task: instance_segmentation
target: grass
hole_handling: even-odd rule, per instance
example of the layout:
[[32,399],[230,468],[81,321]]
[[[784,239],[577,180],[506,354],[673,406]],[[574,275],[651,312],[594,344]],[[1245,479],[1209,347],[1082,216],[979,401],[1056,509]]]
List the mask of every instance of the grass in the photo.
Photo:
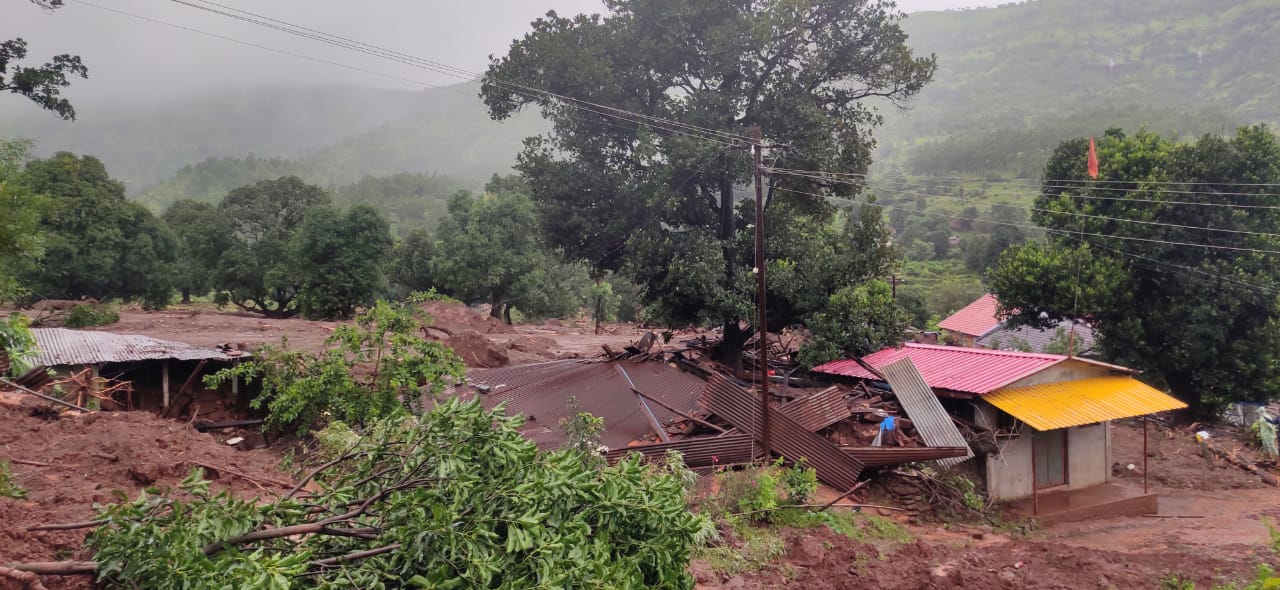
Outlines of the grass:
[[785,553],[785,543],[778,528],[773,526],[755,526],[740,520],[727,521],[739,542],[737,547],[726,545],[711,547],[703,547],[696,550],[693,558],[705,560],[716,571],[734,574],[759,570],[774,561]]
[[0,461],[0,496],[16,499],[24,499],[27,495],[27,491],[17,483],[11,471],[9,461]]

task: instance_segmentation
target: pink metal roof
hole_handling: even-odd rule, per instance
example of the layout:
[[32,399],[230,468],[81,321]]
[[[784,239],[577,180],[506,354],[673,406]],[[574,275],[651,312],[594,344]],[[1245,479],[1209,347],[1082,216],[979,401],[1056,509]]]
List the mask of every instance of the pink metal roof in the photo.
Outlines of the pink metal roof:
[[1001,322],[997,316],[997,310],[998,302],[992,294],[986,294],[940,322],[939,327],[949,331],[979,337],[999,326]]
[[[903,358],[910,358],[930,387],[974,394],[986,394],[1070,358],[1063,355],[990,350],[908,343],[901,348],[886,348],[862,359],[877,369]],[[815,372],[868,379],[878,379],[852,360],[836,360],[814,368]],[[1076,358],[1080,361],[1102,364]]]

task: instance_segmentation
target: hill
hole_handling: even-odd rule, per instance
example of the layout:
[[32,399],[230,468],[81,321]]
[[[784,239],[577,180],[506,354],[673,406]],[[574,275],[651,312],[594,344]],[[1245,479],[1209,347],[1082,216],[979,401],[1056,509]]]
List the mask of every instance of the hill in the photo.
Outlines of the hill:
[[909,173],[926,174],[997,172],[1036,177],[1047,154],[1063,138],[1100,133],[1109,127],[1146,128],[1189,136],[1250,123],[1280,121],[1280,3],[1270,0],[1147,0],[1139,3],[1108,0],[1037,0],[994,8],[912,14],[903,24],[916,51],[938,55],[939,72],[905,114],[888,113],[880,137],[880,162]]
[[0,112],[0,137],[23,137],[37,140],[37,156],[64,150],[95,155],[104,161],[113,176],[125,182],[131,195],[158,210],[179,197],[215,201],[229,189],[266,178],[293,173],[312,183],[328,186],[350,184],[368,175],[389,175],[403,172],[445,174],[468,186],[481,186],[492,174],[508,172],[524,138],[546,128],[533,112],[503,123],[490,121],[478,96],[478,83],[415,91],[332,87],[243,89],[195,99],[139,104],[78,104],[81,115],[74,124],[49,116],[32,116],[31,109]]

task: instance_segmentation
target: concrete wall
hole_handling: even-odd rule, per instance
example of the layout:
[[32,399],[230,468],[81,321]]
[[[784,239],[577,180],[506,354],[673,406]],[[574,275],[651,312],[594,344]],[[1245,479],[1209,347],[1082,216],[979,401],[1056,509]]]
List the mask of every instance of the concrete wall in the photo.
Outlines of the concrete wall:
[[1068,488],[1074,489],[1106,483],[1110,479],[1111,469],[1110,422],[1095,424],[1068,429]]
[[[1110,480],[1111,452],[1110,424],[1108,422],[1071,428],[1067,432],[1067,489],[1083,488],[1104,483]],[[986,461],[987,494],[995,500],[1004,501],[1030,497],[1032,493],[1032,463],[1033,435],[1035,431],[1024,425],[1023,435],[1003,441],[1001,453],[988,455]],[[986,408],[978,411],[980,421],[985,420]]]
[[1031,472],[1032,458],[1032,440],[1029,428],[1024,426],[1025,433],[1017,437],[1000,441],[1001,451],[987,456],[986,469],[987,491],[990,498],[999,501],[1005,501],[1026,497],[1032,495],[1032,476]]

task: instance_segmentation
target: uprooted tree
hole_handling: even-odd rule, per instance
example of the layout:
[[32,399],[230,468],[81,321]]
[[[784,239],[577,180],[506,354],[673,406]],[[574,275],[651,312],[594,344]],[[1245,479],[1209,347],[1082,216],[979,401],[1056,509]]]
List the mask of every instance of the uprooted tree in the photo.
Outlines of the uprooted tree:
[[[726,150],[725,133],[742,138],[753,125],[762,128],[769,141],[789,147],[770,154],[779,168],[865,174],[874,144],[870,132],[881,120],[865,101],[874,97],[898,104],[915,95],[934,74],[934,59],[914,57],[899,23],[901,15],[890,2],[835,0],[780,2],[703,0],[675,3],[665,0],[608,0],[608,16],[561,17],[551,12],[489,67],[481,93],[493,118],[506,119],[525,106],[535,105],[554,124],[551,133],[529,139],[516,167],[528,182],[551,241],[569,257],[593,265],[594,274],[625,269],[635,277],[655,318],[670,325],[719,324],[725,328],[721,360],[736,365],[749,332],[741,323],[752,316],[752,205],[742,201],[741,188],[751,181],[746,152]],[[819,255],[833,253],[831,239],[850,243],[857,238],[821,234],[817,251],[775,249],[779,232],[792,225],[827,226],[837,215],[825,195],[853,196],[858,186],[810,177],[771,175],[766,198],[769,261],[794,265],[798,276],[821,278],[809,287],[819,302],[868,275],[839,274],[840,282],[825,280]],[[819,309],[771,306],[772,329],[800,321]],[[620,120],[599,115],[611,111],[587,105],[605,105],[637,113]],[[713,139],[690,127],[674,129],[660,120],[675,120],[720,134]],[[549,93],[574,98],[562,102]]]
[[338,327],[325,350],[317,354],[274,350],[213,378],[250,377],[262,380],[263,392],[255,401],[274,424],[310,427],[328,419],[310,468],[293,490],[277,498],[246,500],[213,491],[197,472],[171,492],[148,491],[135,500],[104,508],[96,521],[69,524],[95,528],[86,540],[94,561],[10,564],[10,569],[45,575],[93,575],[106,587],[162,590],[236,588],[689,588],[693,584],[685,568],[695,541],[711,532],[707,520],[686,510],[687,474],[677,457],[664,465],[645,465],[637,456],[607,467],[590,444],[559,451],[541,451],[518,431],[526,419],[484,409],[478,400],[441,399],[439,389],[461,377],[461,364],[445,347],[418,337],[424,319],[403,305],[378,303],[351,326]]
[[381,421],[306,476],[291,493],[268,501],[249,501],[210,492],[209,483],[192,474],[173,495],[145,493],[136,500],[104,508],[87,542],[94,553],[94,561],[11,564],[14,569],[42,574],[91,574],[108,587],[166,590],[232,588],[689,588],[693,584],[686,567],[697,536],[707,531],[707,520],[686,510],[684,484],[675,467],[645,465],[635,456],[612,466],[603,466],[575,450],[541,451],[517,431],[524,419],[485,411],[477,401],[448,400],[419,418]]

